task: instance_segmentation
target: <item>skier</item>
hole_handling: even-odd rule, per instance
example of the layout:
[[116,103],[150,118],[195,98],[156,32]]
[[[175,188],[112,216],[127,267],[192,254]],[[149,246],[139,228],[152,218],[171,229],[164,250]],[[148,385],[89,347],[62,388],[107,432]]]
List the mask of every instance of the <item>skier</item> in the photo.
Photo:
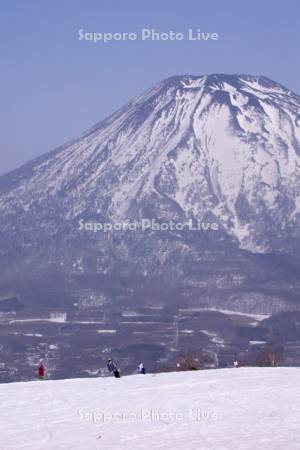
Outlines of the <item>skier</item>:
[[120,373],[118,368],[115,362],[110,358],[107,361],[107,367],[109,371],[109,372],[113,372],[115,378],[120,378]]
[[144,366],[142,362],[141,361],[138,367],[139,373],[142,374],[146,374],[146,371]]
[[44,366],[42,362],[40,362],[38,369],[38,376],[39,380],[44,380],[45,378],[45,373],[46,371]]
[[237,355],[238,354],[234,353],[234,360],[233,364],[234,368],[238,368],[239,366]]

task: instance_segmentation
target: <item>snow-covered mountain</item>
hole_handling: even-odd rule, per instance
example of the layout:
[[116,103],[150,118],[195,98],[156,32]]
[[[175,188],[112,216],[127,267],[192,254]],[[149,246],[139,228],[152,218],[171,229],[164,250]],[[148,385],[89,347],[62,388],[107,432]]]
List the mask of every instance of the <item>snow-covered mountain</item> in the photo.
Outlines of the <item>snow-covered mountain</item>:
[[[148,365],[156,359],[171,361],[176,352],[202,348],[225,367],[231,361],[233,352],[242,353],[246,360],[255,361],[257,351],[251,342],[273,342],[284,350],[284,362],[298,364],[300,359],[299,321],[300,273],[300,98],[280,85],[264,77],[229,75],[172,77],[160,83],[78,138],[0,178],[0,314],[3,369],[0,378],[4,380],[24,380],[30,377],[32,363],[42,355],[50,357],[56,377],[82,376],[97,367],[99,351],[104,358],[109,348],[121,358],[121,368],[128,373],[134,367],[137,351]],[[89,231],[89,225],[143,219],[179,224],[193,218],[193,223],[217,224],[218,230],[131,230],[109,233]],[[257,315],[265,319],[258,323],[253,318]]]
[[[265,77],[242,75],[211,75],[207,76],[178,76],[167,79],[134,100],[78,138],[0,178],[0,257],[2,273],[37,271],[52,268],[68,271],[105,273],[134,266],[133,272],[145,273],[173,271],[176,277],[182,276],[188,260],[194,266],[205,257],[213,264],[225,252],[235,261],[234,253],[244,251],[263,254],[275,252],[297,255],[300,239],[300,98],[287,89]],[[146,233],[119,232],[113,236],[80,230],[79,222],[117,222],[121,220],[140,220],[144,218],[183,222],[189,219],[218,224],[220,231],[198,232],[151,232]]]
[[300,200],[300,98],[282,86],[264,77],[244,76],[212,75],[196,77],[192,76],[175,77],[165,80],[112,115],[79,138],[1,178],[1,229],[4,233],[15,217],[26,237],[28,224],[32,230],[33,219],[39,221],[35,226],[52,235],[58,232],[56,220],[69,222],[80,217],[104,217],[111,220],[142,216],[146,208],[153,207],[157,216],[182,216],[201,219],[209,214],[216,218],[228,233],[237,239],[241,247],[256,252],[284,249],[286,236],[299,236]]
[[240,450],[280,450],[284,448],[291,450],[299,450],[300,432],[299,428],[300,408],[299,368],[242,368],[232,369],[130,376],[119,379],[82,379],[4,384],[0,385],[1,448],[8,450],[28,449],[33,450],[65,450],[71,448],[80,450],[104,448],[108,450],[146,449],[229,450],[236,448]]

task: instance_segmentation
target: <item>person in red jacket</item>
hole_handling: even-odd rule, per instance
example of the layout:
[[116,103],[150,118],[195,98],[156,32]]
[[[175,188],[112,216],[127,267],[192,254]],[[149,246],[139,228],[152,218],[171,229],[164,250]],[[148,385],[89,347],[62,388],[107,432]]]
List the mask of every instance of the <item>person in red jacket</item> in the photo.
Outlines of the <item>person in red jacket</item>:
[[42,362],[41,362],[38,369],[38,376],[40,380],[44,380],[45,378],[45,368]]

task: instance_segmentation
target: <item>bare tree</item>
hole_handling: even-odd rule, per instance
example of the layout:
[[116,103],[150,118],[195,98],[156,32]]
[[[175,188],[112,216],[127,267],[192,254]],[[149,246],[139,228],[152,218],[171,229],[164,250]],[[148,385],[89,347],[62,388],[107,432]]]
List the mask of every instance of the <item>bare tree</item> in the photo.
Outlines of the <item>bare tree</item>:
[[207,368],[215,367],[215,358],[211,354],[207,352],[200,351],[194,354],[187,353],[183,353],[179,356],[177,365],[177,369],[182,371],[193,370],[197,370]]
[[283,349],[279,347],[277,347],[273,344],[267,344],[259,353],[256,359],[256,365],[260,366],[273,367],[277,366],[279,361],[279,356]]

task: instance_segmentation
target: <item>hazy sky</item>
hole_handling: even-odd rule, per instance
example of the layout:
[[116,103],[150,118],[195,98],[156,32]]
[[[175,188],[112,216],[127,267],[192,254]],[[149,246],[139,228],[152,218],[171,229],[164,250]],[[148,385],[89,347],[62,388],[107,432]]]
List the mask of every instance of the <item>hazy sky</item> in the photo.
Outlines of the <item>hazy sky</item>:
[[[76,136],[140,93],[166,77],[179,74],[236,73],[247,73],[268,76],[300,94],[300,68],[299,55],[300,29],[299,25],[300,5],[299,0],[239,0],[235,1],[225,0],[64,0],[0,0],[0,45],[1,59],[0,82],[1,90],[0,145],[0,173],[10,170]],[[99,32],[139,32],[143,28],[153,28],[162,32],[174,31],[186,33],[188,28],[219,33],[219,41],[212,42],[178,41],[137,41],[98,43],[79,41],[78,30],[82,28],[86,31]]]

